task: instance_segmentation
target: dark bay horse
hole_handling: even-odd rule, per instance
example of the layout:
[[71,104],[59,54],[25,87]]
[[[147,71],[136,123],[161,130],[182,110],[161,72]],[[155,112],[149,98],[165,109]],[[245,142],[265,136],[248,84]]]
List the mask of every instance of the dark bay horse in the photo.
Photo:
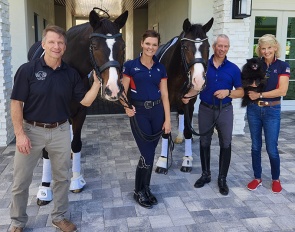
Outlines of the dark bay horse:
[[[122,37],[120,30],[125,24],[128,17],[128,11],[126,11],[113,21],[111,21],[107,18],[101,17],[96,13],[94,8],[89,15],[89,23],[74,26],[67,31],[67,49],[63,56],[63,60],[68,64],[76,69],[79,73],[84,82],[86,88],[89,89],[90,85],[88,76],[94,69],[102,84],[100,92],[102,98],[111,101],[117,101],[120,97],[123,91],[123,87],[121,83],[122,68],[125,57],[125,42]],[[73,169],[74,169],[74,163],[80,167],[80,153],[82,148],[81,133],[82,127],[86,117],[86,107],[82,106],[79,102],[71,102],[71,116],[70,120],[72,125],[72,138],[71,147],[73,154]],[[49,187],[50,180],[49,179],[44,188],[40,187],[37,196],[37,205],[43,205],[48,204],[52,199],[51,190]],[[73,170],[73,178],[71,180],[70,190],[73,192],[81,192],[86,182],[80,173],[80,170]],[[39,47],[35,44],[32,46],[28,54],[29,60],[36,58],[36,53],[39,58],[43,50],[40,46],[41,42],[39,40]],[[43,165],[43,174],[51,172],[50,165]],[[43,156],[48,159],[47,153],[45,150]],[[75,172],[80,174],[75,176]],[[44,170],[46,168],[49,170]],[[42,184],[43,186],[43,177]]]
[[[197,24],[191,24],[188,19],[184,20],[183,25],[183,30],[179,36],[173,39],[165,45],[159,48],[157,55],[159,58],[161,63],[165,65],[168,76],[168,88],[170,105],[176,107],[179,112],[184,112],[184,105],[181,100],[184,95],[192,88],[199,93],[204,87],[206,83],[206,76],[207,64],[209,57],[209,51],[210,45],[206,34],[212,27],[214,19],[212,17],[205,25]],[[184,119],[184,129],[183,134],[186,140],[185,149],[181,171],[186,172],[190,172],[192,168],[192,154],[191,145],[192,131],[188,128],[185,117]],[[166,173],[167,169],[167,159],[163,153],[166,151],[167,138],[163,136],[162,141],[162,153],[158,160],[156,171],[158,173]],[[188,110],[190,121],[191,122],[197,95],[196,95],[188,102]]]

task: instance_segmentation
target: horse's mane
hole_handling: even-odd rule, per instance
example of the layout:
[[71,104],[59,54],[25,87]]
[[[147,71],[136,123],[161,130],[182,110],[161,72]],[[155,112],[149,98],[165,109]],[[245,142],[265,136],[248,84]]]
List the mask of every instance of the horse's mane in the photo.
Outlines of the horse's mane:
[[117,25],[111,21],[107,19],[103,18],[105,19],[101,19],[100,22],[101,22],[100,27],[103,33],[108,33],[113,34],[117,33],[119,29]]

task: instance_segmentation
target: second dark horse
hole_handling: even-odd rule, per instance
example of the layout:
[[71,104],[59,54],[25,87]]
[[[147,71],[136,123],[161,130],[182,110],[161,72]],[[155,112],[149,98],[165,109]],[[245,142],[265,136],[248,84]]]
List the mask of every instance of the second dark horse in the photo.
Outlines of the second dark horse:
[[[179,36],[173,39],[165,45],[160,48],[157,55],[162,63],[164,64],[167,70],[168,78],[168,83],[169,99],[171,106],[176,106],[179,112],[184,112],[184,105],[180,99],[192,88],[199,92],[203,89],[206,83],[206,78],[207,62],[209,58],[209,49],[210,45],[206,34],[212,27],[214,19],[212,17],[205,25],[197,24],[191,24],[188,19],[184,20],[183,25],[183,30]],[[192,132],[187,126],[186,119],[184,119],[184,129],[183,134],[185,138],[185,152],[182,164],[181,171],[186,172],[190,172],[192,169],[192,151],[191,146]],[[164,153],[166,152],[168,144],[168,139],[164,137],[162,139],[162,153],[157,162],[156,167],[156,173],[167,173],[167,159]],[[188,104],[189,110],[188,109],[190,121],[192,121],[194,107],[197,97],[196,95],[194,98],[190,100]]]

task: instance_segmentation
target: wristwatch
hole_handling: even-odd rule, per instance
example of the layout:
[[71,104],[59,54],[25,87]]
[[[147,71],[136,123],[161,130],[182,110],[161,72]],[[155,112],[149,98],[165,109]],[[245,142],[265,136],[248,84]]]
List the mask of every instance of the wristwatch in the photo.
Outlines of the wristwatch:
[[260,96],[259,97],[260,99],[263,98],[262,92],[260,92]]
[[228,98],[231,94],[231,90],[229,90],[229,94],[227,96]]

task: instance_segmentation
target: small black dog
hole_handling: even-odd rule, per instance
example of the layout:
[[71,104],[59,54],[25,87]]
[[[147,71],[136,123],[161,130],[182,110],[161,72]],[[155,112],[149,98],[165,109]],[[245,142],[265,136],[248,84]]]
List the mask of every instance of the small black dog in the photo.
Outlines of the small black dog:
[[241,72],[242,80],[242,84],[245,93],[242,99],[242,103],[241,105],[242,107],[246,107],[250,102],[254,102],[249,98],[248,93],[249,91],[262,92],[266,82],[265,71],[264,73],[261,59],[257,58],[250,58],[252,59],[247,59],[247,60],[246,64],[242,67],[242,74]]

